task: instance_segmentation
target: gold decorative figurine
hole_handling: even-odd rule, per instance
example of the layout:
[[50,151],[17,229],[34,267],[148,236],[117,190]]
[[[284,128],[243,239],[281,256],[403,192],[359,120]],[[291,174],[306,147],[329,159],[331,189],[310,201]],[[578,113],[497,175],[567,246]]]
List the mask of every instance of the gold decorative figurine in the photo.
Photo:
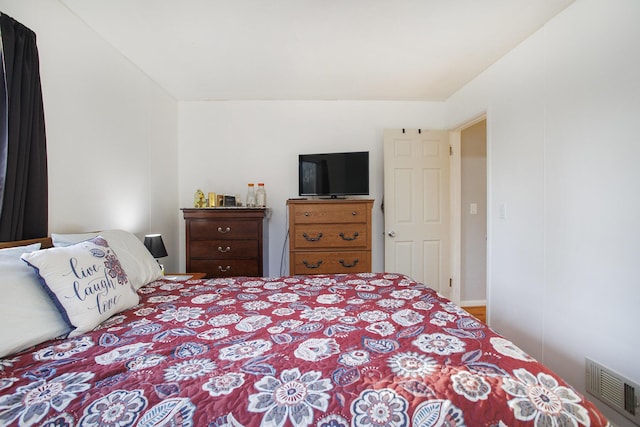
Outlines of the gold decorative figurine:
[[206,206],[206,201],[205,196],[202,190],[198,189],[195,194],[194,197],[194,207],[197,208],[202,208]]

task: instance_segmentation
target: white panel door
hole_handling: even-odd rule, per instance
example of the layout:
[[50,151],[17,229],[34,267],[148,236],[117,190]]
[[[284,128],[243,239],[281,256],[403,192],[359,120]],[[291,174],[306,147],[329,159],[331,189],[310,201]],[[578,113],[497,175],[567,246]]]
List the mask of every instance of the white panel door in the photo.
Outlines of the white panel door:
[[424,283],[446,296],[449,296],[450,260],[450,179],[449,132],[436,130],[396,129],[384,131],[384,211],[385,233],[385,271],[409,275],[416,280]]

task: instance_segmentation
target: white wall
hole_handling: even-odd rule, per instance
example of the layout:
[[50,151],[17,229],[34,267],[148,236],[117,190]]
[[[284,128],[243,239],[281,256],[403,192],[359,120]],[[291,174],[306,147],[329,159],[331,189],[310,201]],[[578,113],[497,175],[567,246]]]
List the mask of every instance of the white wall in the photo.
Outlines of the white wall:
[[177,102],[117,52],[59,2],[52,0],[0,0],[0,10],[33,30],[37,36],[45,113],[48,150],[49,192],[49,232],[75,232],[114,228],[121,228],[135,233],[140,237],[149,232],[162,232],[170,257],[163,260],[169,269],[178,269],[178,223],[175,214],[178,208],[177,173],[175,168],[177,153]]
[[[640,154],[636,125],[640,112],[640,25],[640,3],[636,0],[579,0],[446,102],[449,122],[453,124],[486,109],[489,129],[489,319],[492,326],[566,378],[573,385],[584,392],[584,358],[588,356],[615,370],[636,382],[640,382],[640,366],[637,355],[640,291],[637,268],[640,257],[640,201],[638,161]],[[627,420],[599,404],[617,425],[632,425]],[[500,219],[500,206],[505,203],[507,219]]]
[[[269,275],[289,274],[288,262],[281,267],[283,247],[287,258],[288,246],[284,248],[287,229],[286,199],[298,196],[298,153],[345,151],[370,151],[370,198],[375,199],[373,210],[373,271],[383,271],[383,216],[381,210],[383,187],[382,138],[384,128],[443,128],[444,104],[424,102],[358,101],[225,101],[220,102],[182,102],[179,107],[180,177],[180,207],[192,207],[196,188],[208,192],[239,194],[244,199],[247,182],[266,182],[268,205],[273,211],[269,224]],[[180,267],[184,268],[184,249],[181,249]],[[184,225],[181,225],[181,241],[184,242]]]

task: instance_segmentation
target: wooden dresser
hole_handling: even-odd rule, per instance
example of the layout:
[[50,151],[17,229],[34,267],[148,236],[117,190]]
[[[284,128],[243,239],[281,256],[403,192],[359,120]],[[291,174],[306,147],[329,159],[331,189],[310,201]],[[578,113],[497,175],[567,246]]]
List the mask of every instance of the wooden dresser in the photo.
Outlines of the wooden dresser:
[[268,259],[268,246],[267,208],[185,208],[182,209],[185,221],[186,251],[186,272],[194,271],[206,273],[206,277],[254,276],[258,277],[266,275]]
[[290,199],[287,203],[289,212],[289,227],[290,249],[289,254],[290,274],[294,275],[305,274],[358,273],[371,271],[371,222],[373,199],[306,200]]

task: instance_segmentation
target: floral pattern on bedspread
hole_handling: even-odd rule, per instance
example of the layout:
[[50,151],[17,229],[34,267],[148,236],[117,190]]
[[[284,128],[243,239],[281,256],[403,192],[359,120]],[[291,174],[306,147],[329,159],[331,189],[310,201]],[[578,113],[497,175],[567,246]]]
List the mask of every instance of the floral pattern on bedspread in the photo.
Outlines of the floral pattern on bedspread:
[[140,289],[141,304],[109,319],[94,331],[72,339],[51,341],[26,352],[0,360],[0,425],[85,426],[278,426],[357,427],[445,426],[597,426],[609,424],[593,405],[546,368],[504,338],[431,289],[402,275],[373,274],[217,279],[177,282],[160,280]]

